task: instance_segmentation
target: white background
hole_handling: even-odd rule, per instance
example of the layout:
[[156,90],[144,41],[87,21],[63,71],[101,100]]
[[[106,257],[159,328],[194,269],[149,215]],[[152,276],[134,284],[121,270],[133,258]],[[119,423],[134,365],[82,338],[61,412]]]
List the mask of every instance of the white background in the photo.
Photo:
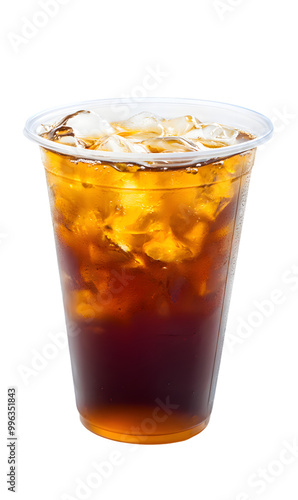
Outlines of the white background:
[[[16,0],[7,3],[1,17],[3,49],[1,123],[2,127],[0,236],[2,345],[1,354],[1,452],[1,498],[10,498],[5,485],[7,469],[6,424],[6,392],[9,385],[18,386],[18,498],[34,500],[112,499],[127,498],[138,500],[194,498],[208,500],[297,500],[298,447],[297,362],[298,332],[297,150],[298,113],[297,96],[297,12],[294,0],[261,0],[131,1],[61,0],[49,18],[38,0]],[[22,135],[25,119],[40,110],[81,100],[125,96],[172,96],[218,100],[252,108],[273,118],[276,130],[273,140],[258,151],[251,182],[215,404],[210,424],[203,433],[187,441],[170,445],[132,447],[95,436],[81,425],[76,412],[68,352],[64,346],[50,352],[53,336],[65,340],[64,318],[45,180],[37,147]],[[94,462],[101,465],[109,461],[109,473],[83,494],[75,490],[80,481],[87,482],[95,478]],[[54,354],[51,360],[45,358],[26,380],[21,374],[22,369],[36,367],[36,355]],[[261,301],[267,301],[267,316],[259,311]],[[118,452],[118,463],[111,466],[112,452]],[[28,21],[40,25],[35,29],[28,29]]]

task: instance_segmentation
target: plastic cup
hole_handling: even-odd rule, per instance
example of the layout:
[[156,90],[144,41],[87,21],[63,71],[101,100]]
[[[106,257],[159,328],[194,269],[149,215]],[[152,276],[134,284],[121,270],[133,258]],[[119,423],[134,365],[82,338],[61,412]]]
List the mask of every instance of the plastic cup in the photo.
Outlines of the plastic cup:
[[[83,425],[98,435],[125,442],[142,443],[170,443],[190,438],[204,429],[210,418],[216,385],[250,175],[257,147],[269,139],[273,129],[271,121],[254,111],[226,104],[188,99],[165,99],[148,98],[103,100],[84,102],[39,113],[26,122],[25,135],[39,144],[48,184],[63,296],[77,406]],[[80,109],[92,110],[111,122],[124,119],[141,111],[148,111],[167,118],[193,114],[203,122],[216,122],[249,132],[255,138],[233,146],[183,153],[118,153],[79,149],[42,138],[37,132],[40,124],[50,124]]]

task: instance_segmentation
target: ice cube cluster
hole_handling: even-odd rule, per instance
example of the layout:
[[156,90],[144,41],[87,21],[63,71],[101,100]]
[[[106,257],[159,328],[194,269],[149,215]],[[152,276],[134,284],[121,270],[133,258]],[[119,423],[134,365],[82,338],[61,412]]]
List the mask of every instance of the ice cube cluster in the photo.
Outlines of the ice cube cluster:
[[39,134],[50,140],[67,145],[86,149],[119,153],[159,153],[192,152],[212,148],[226,147],[252,138],[248,134],[231,127],[216,123],[204,123],[194,116],[188,115],[167,119],[148,112],[141,112],[125,120],[110,123],[91,110],[80,110],[65,117],[52,125],[43,125]]

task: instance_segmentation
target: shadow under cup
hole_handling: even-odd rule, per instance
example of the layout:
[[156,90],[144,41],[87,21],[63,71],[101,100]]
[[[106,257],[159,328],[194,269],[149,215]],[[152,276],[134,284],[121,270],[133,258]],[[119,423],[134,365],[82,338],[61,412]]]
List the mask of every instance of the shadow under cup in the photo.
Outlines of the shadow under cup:
[[[84,425],[96,434],[120,441],[138,443],[168,443],[184,440],[202,431],[208,423],[213,403],[231,291],[250,176],[257,146],[266,141],[272,133],[272,124],[266,117],[249,110],[225,104],[191,100],[149,98],[133,100],[106,100],[81,103],[39,114],[27,121],[25,134],[40,144],[47,179],[62,287],[77,407]],[[195,115],[202,121],[222,123],[250,133],[255,138],[234,146],[188,153],[156,154],[113,153],[84,150],[52,142],[39,136],[36,131],[39,123],[50,123],[79,109],[93,110],[110,121],[125,118],[144,110],[169,118],[184,115]]]

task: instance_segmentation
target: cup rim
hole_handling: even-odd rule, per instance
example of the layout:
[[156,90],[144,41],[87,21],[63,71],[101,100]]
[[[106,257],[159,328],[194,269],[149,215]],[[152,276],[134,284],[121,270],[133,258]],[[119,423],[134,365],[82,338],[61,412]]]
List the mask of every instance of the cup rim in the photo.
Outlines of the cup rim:
[[[77,159],[83,159],[93,161],[110,161],[130,163],[142,163],[147,164],[155,161],[164,163],[195,163],[199,164],[211,160],[218,160],[248,151],[254,149],[269,140],[273,134],[273,124],[269,118],[262,114],[245,107],[217,101],[183,98],[144,97],[142,98],[112,98],[91,100],[83,101],[47,109],[31,116],[25,123],[24,134],[27,138],[35,142],[40,146],[46,149],[69,156],[73,156]],[[263,127],[263,133],[251,139],[235,145],[190,152],[158,153],[116,153],[108,151],[104,151],[83,149],[55,142],[38,135],[37,130],[40,125],[48,119],[57,119],[61,113],[67,115],[82,109],[87,109],[96,106],[110,106],[136,104],[145,104],[150,103],[170,105],[181,104],[196,106],[195,105],[224,109],[235,112],[235,116],[241,114],[254,119],[254,121]],[[254,135],[253,130],[246,130]]]

